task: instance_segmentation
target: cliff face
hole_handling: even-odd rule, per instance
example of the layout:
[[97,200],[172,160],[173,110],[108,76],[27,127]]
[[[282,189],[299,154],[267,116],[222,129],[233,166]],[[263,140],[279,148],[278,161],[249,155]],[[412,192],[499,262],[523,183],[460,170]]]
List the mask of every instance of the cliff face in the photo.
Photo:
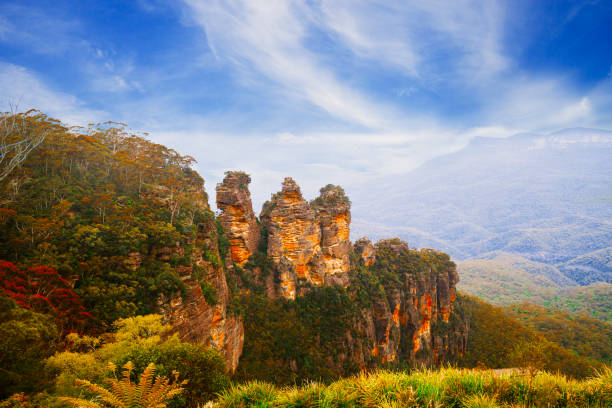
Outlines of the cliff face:
[[[347,315],[347,332],[334,339],[338,353],[326,357],[329,370],[342,374],[347,366],[375,367],[382,363],[410,362],[436,364],[464,353],[467,340],[467,325],[453,310],[458,277],[454,263],[445,254],[432,250],[413,250],[398,239],[381,240],[374,245],[366,238],[359,239],[354,246],[349,242],[350,202],[340,187],[329,185],[321,189],[321,195],[309,203],[303,198],[299,187],[290,177],[284,180],[281,191],[264,204],[260,218],[267,231],[266,254],[258,252],[263,233],[253,213],[248,185],[251,179],[244,173],[230,172],[217,187],[217,205],[222,212],[218,218],[230,243],[224,266],[229,270],[226,276],[218,245],[218,234],[213,217],[199,224],[197,238],[189,245],[196,267],[177,267],[178,271],[187,288],[187,296],[161,300],[160,305],[183,340],[202,341],[222,351],[232,372],[237,368],[245,335],[242,320],[227,313],[230,294],[227,279],[244,295],[263,294],[272,300],[279,296],[288,299],[294,299],[324,286],[340,287],[351,299],[353,311]],[[161,248],[154,255],[161,259],[170,259],[175,253],[183,257],[185,249],[178,246]],[[274,363],[287,366],[292,370],[301,370],[296,360]],[[324,299],[324,291],[319,295],[313,292],[309,299]],[[329,338],[329,333],[320,332],[316,337]],[[246,341],[257,341],[261,339],[247,337]]]
[[[375,246],[376,261],[371,267],[373,272],[382,279],[385,294],[376,299],[372,308],[366,311],[366,315],[371,315],[375,323],[375,343],[371,353],[384,362],[403,360],[430,364],[438,363],[451,356],[461,355],[465,350],[467,338],[467,325],[460,319],[451,320],[455,298],[455,287],[458,280],[455,264],[451,262],[447,255],[433,250],[425,249],[419,251],[409,249],[408,245],[398,239],[380,240]],[[373,333],[365,333],[370,339]]]
[[260,239],[260,228],[255,217],[252,206],[248,185],[251,180],[247,174],[240,172],[227,172],[223,182],[217,185],[216,192],[217,208],[222,211],[218,218],[222,225],[229,240],[232,260],[235,265],[243,266],[252,255],[257,251]]
[[329,185],[321,189],[320,197],[311,202],[311,207],[315,210],[316,218],[321,230],[321,249],[323,256],[323,273],[325,284],[338,284],[345,287],[349,285],[349,276],[350,264],[349,255],[352,249],[349,238],[350,232],[349,227],[351,219],[350,208],[350,203],[342,188],[338,186]]
[[280,284],[278,293],[285,298],[293,299],[300,294],[300,287],[306,284],[317,286],[337,284],[346,287],[349,283],[350,262],[349,257],[352,247],[349,239],[350,209],[350,203],[341,187],[329,185],[321,189],[321,195],[310,203],[303,199],[299,186],[290,178],[286,178],[283,183],[281,192],[275,194],[271,200],[265,203],[261,215],[261,219],[268,232],[267,254],[274,264]]
[[[189,245],[194,266],[177,266],[176,271],[185,285],[186,293],[169,298],[161,297],[158,302],[161,311],[183,341],[205,344],[219,350],[223,355],[229,371],[235,372],[242,351],[244,340],[244,328],[241,318],[228,314],[229,291],[219,252],[217,231],[214,219],[211,212],[211,217],[198,224],[196,238]],[[161,248],[155,253],[159,260],[169,260],[174,254],[184,256],[186,249],[180,246]]]
[[280,284],[280,295],[288,299],[295,299],[297,290],[298,279],[316,286],[321,286],[324,281],[323,268],[323,256],[320,245],[321,235],[320,225],[316,222],[315,212],[302,197],[299,186],[290,178],[285,178],[281,191],[274,196],[272,200],[265,203],[261,215],[261,219],[268,232],[268,243],[267,254],[274,264],[277,271]]
[[[465,352],[468,326],[461,317],[454,314],[455,288],[458,278],[455,266],[445,254],[432,250],[411,250],[406,243],[396,239],[382,240],[374,245],[366,238],[359,239],[354,246],[349,242],[350,202],[341,187],[330,185],[322,188],[320,196],[309,203],[305,201],[297,184],[290,177],[283,181],[282,190],[265,203],[260,218],[267,231],[267,256],[273,268],[266,279],[261,279],[261,267],[244,264],[251,269],[253,286],[247,292],[264,293],[272,299],[279,295],[287,299],[295,299],[325,286],[339,287],[344,289],[358,310],[351,315],[346,334],[334,339],[336,349],[342,351],[326,357],[329,370],[341,374],[346,366],[371,367],[384,363],[411,362],[429,364],[439,363]],[[297,360],[276,363],[278,368],[285,364],[297,373],[300,369]],[[327,296],[323,290],[319,295],[313,292],[309,299],[323,299]],[[326,320],[325,312],[317,304],[311,306],[325,314],[315,318]],[[325,337],[329,341],[329,333],[320,332],[317,337]]]
[[376,259],[374,247],[371,242],[367,237],[363,237],[355,242],[354,247],[355,252],[359,255],[362,261],[365,266],[369,266],[373,265]]

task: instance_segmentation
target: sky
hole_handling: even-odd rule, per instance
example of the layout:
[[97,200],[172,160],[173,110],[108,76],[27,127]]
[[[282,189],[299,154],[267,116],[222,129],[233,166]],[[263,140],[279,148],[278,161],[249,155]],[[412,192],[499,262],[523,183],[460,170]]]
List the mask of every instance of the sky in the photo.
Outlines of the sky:
[[209,193],[227,170],[244,170],[253,176],[251,188],[256,211],[271,194],[279,190],[283,177],[293,176],[308,199],[314,197],[321,186],[330,183],[343,185],[348,191],[381,178],[401,176],[431,158],[460,149],[476,136],[505,137],[521,132],[550,132],[573,127],[612,128],[612,1],[516,0],[426,0],[422,1],[382,0],[86,0],[0,0],[0,109],[7,110],[15,104],[20,112],[34,107],[72,126],[109,120],[127,123],[132,129],[149,133],[149,138],[195,158]]

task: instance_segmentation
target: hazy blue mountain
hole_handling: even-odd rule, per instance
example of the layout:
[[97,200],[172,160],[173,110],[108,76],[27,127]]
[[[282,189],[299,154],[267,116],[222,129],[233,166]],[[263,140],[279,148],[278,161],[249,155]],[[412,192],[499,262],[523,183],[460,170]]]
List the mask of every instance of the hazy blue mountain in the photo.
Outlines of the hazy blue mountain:
[[612,246],[604,249],[595,251],[589,253],[575,258],[558,266],[565,275],[583,285],[589,284],[595,282],[605,282],[612,283]]
[[[396,178],[373,183],[353,192],[353,237],[365,235],[375,238],[397,235],[416,247],[431,247],[446,251],[459,260],[475,258],[493,251],[501,251],[518,254],[531,260],[554,265],[569,278],[586,285],[594,280],[579,277],[578,270],[600,267],[601,262],[580,261],[582,255],[612,247],[612,131],[576,128],[547,135],[521,134],[504,139],[477,138],[460,151],[433,159],[411,172]],[[609,251],[607,269],[597,269],[597,280],[611,282]]]

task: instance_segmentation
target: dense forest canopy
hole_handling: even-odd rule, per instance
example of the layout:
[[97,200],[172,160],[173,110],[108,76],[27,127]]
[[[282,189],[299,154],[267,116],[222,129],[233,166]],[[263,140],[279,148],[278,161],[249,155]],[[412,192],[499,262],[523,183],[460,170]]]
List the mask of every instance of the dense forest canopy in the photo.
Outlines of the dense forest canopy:
[[24,267],[43,265],[57,270],[63,278],[77,282],[74,289],[96,320],[96,325],[102,327],[119,318],[153,311],[153,303],[160,293],[173,293],[180,289],[181,283],[173,266],[191,263],[189,250],[182,259],[175,257],[162,261],[150,256],[141,261],[138,254],[149,254],[156,249],[181,245],[188,249],[194,242],[198,220],[213,216],[208,206],[202,178],[191,167],[194,160],[127,130],[124,125],[109,122],[84,128],[69,128],[45,116],[24,116],[32,125],[45,130],[46,138],[10,175],[0,182],[1,206],[0,230],[4,238],[0,243],[0,258]]

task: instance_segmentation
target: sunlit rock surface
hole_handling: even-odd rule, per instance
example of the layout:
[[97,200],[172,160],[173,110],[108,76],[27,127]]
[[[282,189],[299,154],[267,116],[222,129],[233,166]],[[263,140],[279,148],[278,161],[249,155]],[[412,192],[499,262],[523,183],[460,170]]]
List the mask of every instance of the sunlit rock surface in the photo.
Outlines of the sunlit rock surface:
[[217,185],[216,192],[216,196],[217,206],[221,213],[218,218],[222,225],[229,241],[232,259],[235,264],[241,266],[245,264],[251,255],[256,252],[259,244],[260,236],[260,228],[254,215],[248,185],[251,181],[249,176],[245,173],[241,172],[227,172],[223,182]]

